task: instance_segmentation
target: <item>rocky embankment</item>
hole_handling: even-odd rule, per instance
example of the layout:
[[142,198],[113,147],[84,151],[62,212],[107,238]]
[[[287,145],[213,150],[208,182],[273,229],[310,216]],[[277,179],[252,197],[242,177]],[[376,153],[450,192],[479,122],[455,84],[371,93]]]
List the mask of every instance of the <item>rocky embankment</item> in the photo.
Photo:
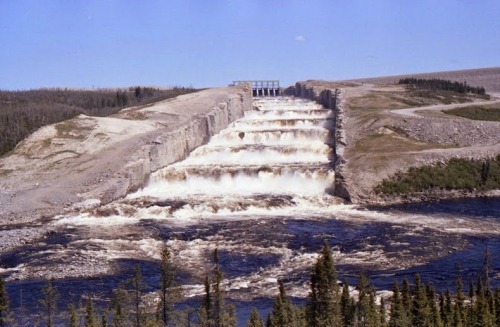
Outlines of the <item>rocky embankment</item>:
[[443,116],[439,117],[418,117],[404,118],[395,125],[405,131],[409,137],[423,142],[455,146],[478,146],[493,145],[498,143],[500,139],[500,130],[498,122],[478,121],[452,116]]
[[[482,193],[478,192],[446,191],[409,196],[379,196],[373,192],[373,188],[383,180],[399,171],[404,171],[411,167],[416,167],[444,162],[452,158],[466,158],[475,159],[492,157],[500,154],[500,122],[476,121],[444,114],[439,111],[448,108],[444,106],[436,106],[432,114],[420,113],[417,107],[411,114],[400,112],[391,108],[381,110],[380,94],[387,93],[386,89],[368,84],[354,83],[342,83],[315,81],[300,82],[287,90],[288,94],[313,100],[331,109],[335,120],[336,131],[329,141],[333,145],[335,156],[334,164],[336,176],[334,194],[354,203],[381,204],[479,196],[498,196],[498,192]],[[360,98],[367,102],[363,107],[358,106]],[[351,103],[356,103],[356,107],[350,108]],[[387,88],[398,89],[395,85]],[[393,99],[392,94],[385,99]],[[393,94],[399,98],[401,93]]]
[[[186,157],[193,149],[207,142],[211,137],[233,121],[243,116],[244,111],[252,108],[251,89],[244,85],[235,87],[205,90],[150,105],[128,108],[110,117],[101,118],[82,116],[57,124],[43,127],[19,144],[14,151],[0,159],[0,226],[28,224],[32,226],[43,226],[44,218],[49,218],[72,206],[91,206],[115,200],[143,186],[151,172]],[[40,234],[31,230],[20,231],[19,242],[28,242]],[[2,238],[2,251],[15,246]],[[6,238],[14,240],[15,234]]]

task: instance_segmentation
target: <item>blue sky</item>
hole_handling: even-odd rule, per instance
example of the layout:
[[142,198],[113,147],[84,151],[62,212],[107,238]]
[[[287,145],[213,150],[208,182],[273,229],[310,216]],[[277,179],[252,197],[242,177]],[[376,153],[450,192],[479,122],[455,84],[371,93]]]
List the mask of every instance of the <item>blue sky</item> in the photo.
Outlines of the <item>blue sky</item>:
[[250,79],[279,79],[282,85],[290,85],[299,80],[314,79],[336,80],[350,78],[500,66],[500,1],[496,0],[372,0],[359,1],[355,0],[172,0],[168,1],[150,0],[57,0],[0,0],[0,89],[24,89],[40,87],[108,87],[138,85],[170,86],[175,85],[200,87],[225,86],[233,80]]

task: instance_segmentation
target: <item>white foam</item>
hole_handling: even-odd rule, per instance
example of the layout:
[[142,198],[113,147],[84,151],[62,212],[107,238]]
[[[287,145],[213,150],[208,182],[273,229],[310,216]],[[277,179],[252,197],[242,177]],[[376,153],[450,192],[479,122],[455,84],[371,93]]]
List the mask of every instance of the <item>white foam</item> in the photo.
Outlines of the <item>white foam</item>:
[[246,151],[244,150],[235,152],[228,148],[224,150],[211,151],[207,151],[202,155],[194,154],[177,166],[210,165],[269,165],[287,163],[329,163],[328,154],[331,150],[322,143],[321,149],[317,146],[309,151],[300,150],[290,153],[286,153],[273,149],[266,149],[259,151]]
[[237,194],[240,195],[263,194],[297,194],[301,195],[322,194],[332,185],[334,175],[332,171],[327,177],[321,174],[304,174],[299,171],[280,175],[265,171],[260,171],[257,176],[249,176],[242,173],[235,175],[225,174],[216,179],[209,176],[187,176],[187,180],[177,181],[166,181],[162,180],[153,182],[142,190],[128,196],[128,198],[134,198],[148,196],[158,197],[163,198],[170,197],[174,194],[178,197],[188,197],[197,194],[208,194],[216,196]]

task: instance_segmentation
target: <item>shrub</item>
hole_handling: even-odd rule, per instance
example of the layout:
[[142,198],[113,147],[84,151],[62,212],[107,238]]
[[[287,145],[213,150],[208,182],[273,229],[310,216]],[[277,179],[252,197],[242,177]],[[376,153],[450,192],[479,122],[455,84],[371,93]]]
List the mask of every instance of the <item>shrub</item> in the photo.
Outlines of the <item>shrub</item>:
[[475,190],[486,191],[500,188],[500,155],[492,159],[477,160],[463,159],[452,159],[442,165],[425,166],[416,168],[412,167],[406,172],[399,172],[389,178],[384,180],[374,188],[376,194],[397,195],[412,194],[437,190],[464,190],[471,191]]

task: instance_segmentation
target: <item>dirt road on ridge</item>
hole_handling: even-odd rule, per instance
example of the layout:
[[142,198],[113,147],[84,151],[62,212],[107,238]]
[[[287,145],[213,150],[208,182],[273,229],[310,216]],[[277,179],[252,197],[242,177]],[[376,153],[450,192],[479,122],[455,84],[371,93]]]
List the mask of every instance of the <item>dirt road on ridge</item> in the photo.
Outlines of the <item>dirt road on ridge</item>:
[[500,99],[496,98],[494,100],[482,101],[478,102],[454,104],[444,105],[434,105],[421,107],[417,107],[398,109],[389,110],[389,112],[401,115],[413,117],[418,117],[423,116],[417,112],[422,111],[440,111],[453,109],[458,108],[462,108],[472,106],[490,105],[495,104],[500,104]]

